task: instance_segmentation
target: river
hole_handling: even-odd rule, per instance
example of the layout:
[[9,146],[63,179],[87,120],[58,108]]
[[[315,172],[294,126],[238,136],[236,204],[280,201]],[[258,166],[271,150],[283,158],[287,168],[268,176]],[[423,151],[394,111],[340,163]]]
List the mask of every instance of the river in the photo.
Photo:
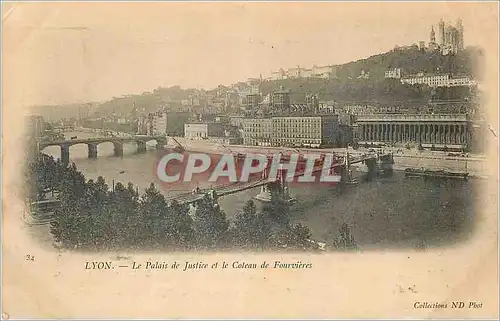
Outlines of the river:
[[[342,223],[347,223],[357,243],[362,249],[415,248],[423,244],[427,247],[443,246],[462,241],[471,235],[473,228],[473,204],[481,197],[478,192],[479,181],[405,179],[403,173],[395,172],[392,176],[362,183],[356,186],[345,188],[337,186],[294,185],[290,187],[290,193],[299,201],[292,209],[292,220],[305,224],[310,228],[313,239],[329,243],[338,235],[338,231]],[[123,157],[113,157],[113,143],[103,143],[98,146],[98,159],[87,159],[87,147],[84,143],[70,147],[70,160],[83,172],[87,179],[95,179],[102,175],[110,186],[113,181],[126,183],[130,181],[142,191],[149,186],[151,182],[158,184],[155,174],[155,166],[161,152],[150,146],[146,153],[137,154],[135,144],[125,144]],[[242,209],[245,202],[258,194],[259,189],[252,189],[220,198],[219,203],[230,219]],[[198,183],[180,185],[161,192],[167,195],[189,190]],[[46,147],[44,152],[57,158],[61,155],[58,147]],[[66,133],[67,137],[76,136],[83,138],[97,136],[89,133]]]

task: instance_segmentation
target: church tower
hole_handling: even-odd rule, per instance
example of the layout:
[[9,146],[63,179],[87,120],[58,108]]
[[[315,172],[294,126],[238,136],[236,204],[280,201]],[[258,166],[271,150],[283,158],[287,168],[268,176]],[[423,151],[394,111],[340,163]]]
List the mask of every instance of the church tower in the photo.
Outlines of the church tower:
[[458,33],[457,46],[458,44],[458,50],[463,50],[464,46],[463,35],[463,27],[462,20],[458,18],[456,26]]
[[442,47],[445,43],[445,24],[443,20],[444,19],[440,19],[439,24],[439,43]]
[[435,37],[435,32],[433,28],[433,26],[431,26],[430,39],[430,43],[433,44],[434,44],[436,40]]
[[430,37],[429,41],[428,48],[429,51],[433,51],[438,50],[439,46],[436,42],[436,35],[433,26],[431,26]]

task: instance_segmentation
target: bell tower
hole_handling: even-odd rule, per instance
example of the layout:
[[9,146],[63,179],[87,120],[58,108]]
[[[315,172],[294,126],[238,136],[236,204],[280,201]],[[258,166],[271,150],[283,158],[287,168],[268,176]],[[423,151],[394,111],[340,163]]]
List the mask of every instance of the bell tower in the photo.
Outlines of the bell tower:
[[433,26],[431,27],[430,38],[430,43],[433,43],[431,44],[435,43],[436,39],[435,38],[435,32],[433,28]]
[[440,19],[439,24],[439,43],[442,47],[445,43],[445,24],[443,20],[444,19]]
[[457,36],[458,38],[457,40],[458,50],[463,50],[464,46],[463,35],[464,27],[463,29],[463,24],[461,19],[459,19],[458,18],[456,27],[458,32]]

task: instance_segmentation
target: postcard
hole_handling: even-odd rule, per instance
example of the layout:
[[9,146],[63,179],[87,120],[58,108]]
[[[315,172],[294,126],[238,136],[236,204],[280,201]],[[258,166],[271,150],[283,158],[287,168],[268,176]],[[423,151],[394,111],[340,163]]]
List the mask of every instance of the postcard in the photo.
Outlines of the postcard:
[[2,4],[2,78],[2,318],[167,318],[230,319],[337,318],[498,318],[498,3],[487,2],[6,2]]

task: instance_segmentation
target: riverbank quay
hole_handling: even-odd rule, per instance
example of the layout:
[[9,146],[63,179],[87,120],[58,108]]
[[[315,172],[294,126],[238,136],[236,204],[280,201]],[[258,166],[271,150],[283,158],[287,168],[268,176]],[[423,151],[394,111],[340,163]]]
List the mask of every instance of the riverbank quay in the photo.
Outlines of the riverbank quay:
[[[253,153],[263,154],[281,153],[285,154],[289,153],[318,154],[328,152],[333,152],[343,156],[346,151],[353,153],[383,152],[392,151],[394,158],[394,164],[393,168],[396,170],[403,170],[407,168],[420,168],[422,167],[435,170],[443,169],[452,171],[469,172],[472,177],[488,178],[492,175],[492,166],[485,155],[477,154],[462,154],[450,156],[448,152],[430,151],[421,151],[402,149],[385,148],[380,150],[368,148],[359,148],[355,150],[351,148],[328,148],[324,149],[308,148],[299,148],[237,145],[226,145],[209,141],[195,140],[191,140],[181,137],[175,137],[175,140],[181,144],[188,152],[227,153],[240,153],[244,154]],[[175,146],[175,142],[169,139],[169,146]]]
[[403,170],[407,168],[424,168],[432,170],[440,170],[440,169],[458,172],[469,172],[470,177],[487,179],[492,177],[494,168],[492,168],[491,162],[488,162],[486,158],[472,157],[450,157],[443,155],[444,156],[412,155],[398,155],[394,154],[394,163],[393,168],[396,170]]

